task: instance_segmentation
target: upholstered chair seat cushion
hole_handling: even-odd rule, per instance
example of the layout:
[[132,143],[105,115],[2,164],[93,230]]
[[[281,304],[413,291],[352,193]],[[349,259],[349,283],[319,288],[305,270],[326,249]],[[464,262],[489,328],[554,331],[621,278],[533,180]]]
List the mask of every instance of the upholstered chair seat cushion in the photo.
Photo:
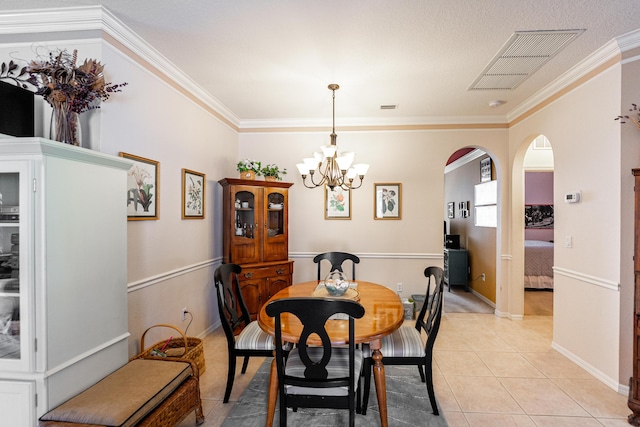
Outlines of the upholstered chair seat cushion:
[[[333,348],[330,361],[327,366],[328,379],[349,377],[349,357],[348,348]],[[348,389],[346,386],[342,387],[322,388],[312,388],[286,385],[286,394],[334,396],[348,396]],[[297,348],[292,349],[286,362],[285,375],[295,377],[304,378],[305,366],[301,359]],[[354,389],[357,389],[359,375],[363,362],[363,354],[362,350],[356,349],[354,352],[354,368],[355,376]],[[313,360],[321,360],[323,348],[319,347],[315,348],[313,347],[308,349],[309,357]]]
[[245,350],[274,350],[274,337],[266,333],[261,329],[256,321],[253,321],[248,324],[236,338],[235,343],[235,348]]
[[[408,325],[403,325],[391,334],[384,337],[381,344],[381,352],[383,356],[383,364],[385,357],[401,357],[405,358],[416,357],[425,357],[425,344],[420,334],[415,327]],[[371,357],[371,350],[367,344],[364,349],[367,357]]]

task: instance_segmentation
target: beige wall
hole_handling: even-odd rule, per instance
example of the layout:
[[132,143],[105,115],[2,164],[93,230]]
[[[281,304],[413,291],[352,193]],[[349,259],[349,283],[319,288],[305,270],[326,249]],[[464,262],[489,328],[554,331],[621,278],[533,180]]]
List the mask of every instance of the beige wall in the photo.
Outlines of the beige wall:
[[[511,128],[510,143],[514,167],[511,199],[512,213],[512,278],[521,278],[523,273],[523,250],[522,215],[523,193],[521,164],[523,155],[533,136],[544,134],[552,142],[554,157],[555,252],[554,269],[554,347],[583,366],[596,368],[594,373],[613,387],[625,383],[629,367],[620,365],[620,351],[631,351],[630,342],[610,332],[620,330],[620,312],[627,301],[621,301],[617,283],[621,283],[620,268],[620,236],[621,176],[619,126],[613,119],[619,112],[620,66],[614,66],[555,101],[547,107]],[[577,204],[566,204],[563,200],[564,193],[582,191],[582,201]],[[573,243],[571,249],[564,246],[565,236],[570,236]]]
[[[128,227],[129,330],[132,335],[129,351],[133,354],[138,351],[138,341],[145,329],[154,324],[167,323],[186,328],[189,322],[181,320],[182,307],[186,307],[195,316],[188,333],[198,335],[218,322],[212,277],[214,269],[222,255],[220,207],[221,203],[221,189],[216,180],[235,172],[238,147],[236,132],[221,122],[195,102],[159,77],[110,46],[105,44],[104,58],[108,70],[113,70],[110,78],[116,81],[125,80],[130,84],[120,93],[113,96],[102,108],[101,151],[116,154],[121,151],[160,161],[159,221],[130,221]],[[206,174],[205,220],[185,220],[181,219],[182,167]],[[160,336],[152,333],[147,342],[153,344]]]
[[[443,235],[444,169],[448,158],[457,149],[470,145],[487,147],[506,156],[507,131],[503,130],[478,130],[354,132],[342,130],[337,118],[336,129],[339,147],[357,153],[356,161],[372,164],[361,189],[352,190],[352,220],[325,220],[323,208],[324,197],[322,188],[305,189],[294,165],[327,142],[330,131],[315,133],[240,133],[240,157],[250,157],[269,163],[275,162],[290,171],[285,180],[294,182],[289,194],[290,206],[290,255],[295,260],[294,281],[312,280],[317,276],[312,257],[319,252],[338,250],[356,253],[363,259],[356,274],[358,278],[382,283],[393,289],[399,281],[403,284],[403,296],[424,292],[424,268],[429,265],[442,266]],[[402,183],[402,220],[374,220],[374,183]]]
[[[620,270],[621,274],[620,311],[620,339],[622,346],[620,353],[620,364],[621,368],[620,382],[624,381],[631,376],[633,363],[632,358],[633,354],[632,347],[635,334],[633,328],[634,298],[634,265],[633,261],[634,251],[633,233],[634,211],[634,201],[633,196],[634,181],[630,169],[640,167],[640,130],[629,123],[620,127],[621,147],[620,157],[621,167],[621,205],[620,209],[621,221],[621,249]],[[626,114],[633,103],[639,104],[640,100],[640,81],[638,77],[640,73],[640,47],[626,53],[623,60],[620,105],[619,110],[621,114]]]

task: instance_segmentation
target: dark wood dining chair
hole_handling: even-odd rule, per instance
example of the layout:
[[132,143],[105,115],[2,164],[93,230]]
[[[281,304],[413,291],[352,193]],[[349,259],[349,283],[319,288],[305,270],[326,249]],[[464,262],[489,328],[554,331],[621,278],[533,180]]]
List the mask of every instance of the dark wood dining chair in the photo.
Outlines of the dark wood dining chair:
[[243,270],[238,264],[222,264],[215,271],[214,276],[220,320],[227,340],[228,360],[228,371],[227,382],[223,402],[227,404],[232,390],[236,369],[236,357],[244,357],[241,373],[245,374],[250,357],[265,357],[273,355],[274,345],[273,336],[262,331],[257,322],[251,320],[239,286],[237,275]]
[[321,274],[321,261],[326,260],[331,264],[331,269],[324,275],[336,270],[344,273],[342,263],[348,260],[351,261],[352,267],[352,273],[348,280],[356,280],[356,266],[360,261],[359,257],[353,254],[342,252],[326,252],[316,255],[312,261],[317,264],[317,280],[321,280],[325,278]]
[[[381,351],[384,365],[416,365],[422,382],[425,382],[434,416],[439,415],[433,385],[432,364],[433,348],[440,325],[443,305],[443,270],[439,267],[427,267],[424,272],[427,282],[427,288],[424,303],[415,321],[415,326],[403,325],[397,330],[382,339]],[[361,413],[366,415],[371,379],[372,361],[369,346],[365,345],[363,349],[366,357],[363,372],[365,383],[363,389],[363,400]],[[425,342],[422,337],[422,329],[428,335]]]
[[[354,319],[363,317],[365,311],[363,306],[355,301],[343,299],[317,298],[286,298],[269,302],[266,308],[267,315],[275,318],[276,363],[278,379],[280,410],[280,426],[287,426],[287,408],[326,408],[349,409],[349,426],[354,426],[355,420],[356,395],[363,363],[363,351],[354,347]],[[283,313],[291,313],[299,319],[304,327],[297,346],[290,351],[287,358],[282,349],[281,317]],[[338,313],[345,313],[348,317],[349,341],[347,346],[333,347],[324,326],[329,318]],[[310,338],[320,339],[322,344],[308,343]]]

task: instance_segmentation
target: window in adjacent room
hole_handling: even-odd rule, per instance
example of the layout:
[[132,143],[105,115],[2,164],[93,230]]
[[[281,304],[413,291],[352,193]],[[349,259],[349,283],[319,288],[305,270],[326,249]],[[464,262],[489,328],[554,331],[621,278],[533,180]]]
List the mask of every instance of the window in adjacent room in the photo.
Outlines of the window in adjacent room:
[[475,225],[482,227],[497,227],[497,180],[493,180],[484,183],[478,184],[474,186]]
[[536,150],[551,150],[552,148],[550,141],[543,135],[540,135],[534,139],[533,144],[533,149]]

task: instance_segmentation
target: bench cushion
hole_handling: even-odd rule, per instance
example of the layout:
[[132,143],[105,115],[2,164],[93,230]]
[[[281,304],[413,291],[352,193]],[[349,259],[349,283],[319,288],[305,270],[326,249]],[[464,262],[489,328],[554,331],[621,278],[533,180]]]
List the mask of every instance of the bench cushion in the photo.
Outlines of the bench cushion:
[[54,421],[101,425],[117,427],[135,425],[181,385],[180,384],[192,374],[189,363],[174,361],[135,359],[103,379],[99,382],[41,417],[42,421]]

